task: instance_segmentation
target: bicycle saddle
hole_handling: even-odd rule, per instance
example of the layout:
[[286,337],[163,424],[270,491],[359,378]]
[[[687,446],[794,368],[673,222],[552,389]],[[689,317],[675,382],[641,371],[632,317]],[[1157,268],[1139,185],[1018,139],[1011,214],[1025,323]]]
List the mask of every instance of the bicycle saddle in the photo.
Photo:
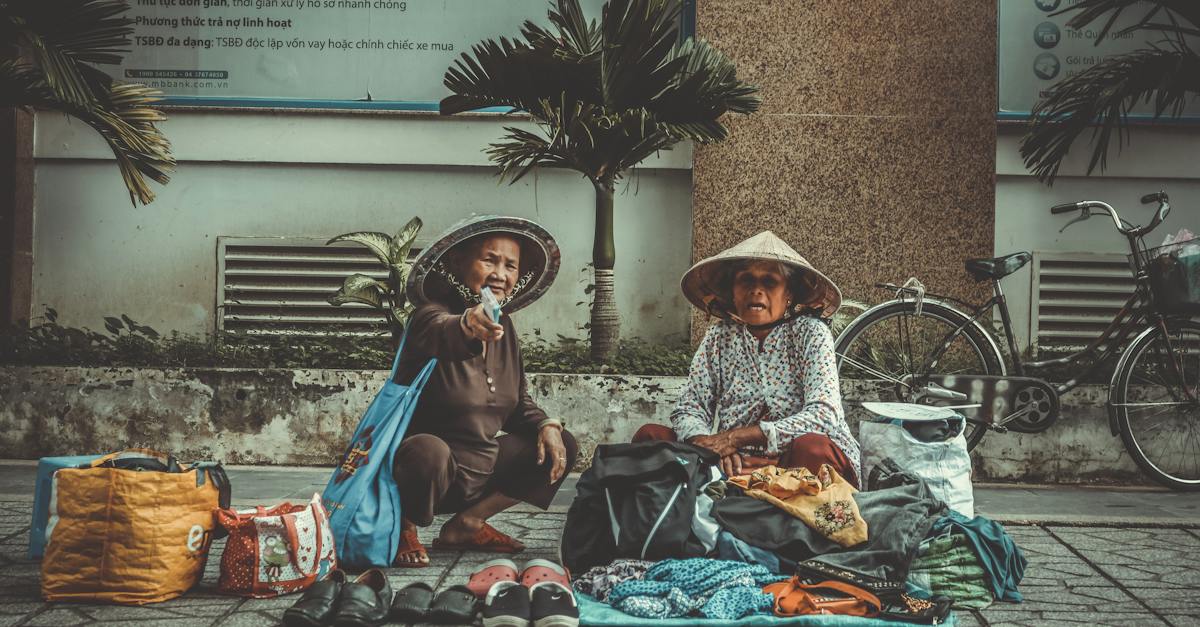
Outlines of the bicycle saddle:
[[1021,268],[1031,260],[1032,256],[1029,252],[1019,252],[1000,257],[993,258],[968,259],[965,263],[966,270],[976,281],[997,280],[1009,275]]

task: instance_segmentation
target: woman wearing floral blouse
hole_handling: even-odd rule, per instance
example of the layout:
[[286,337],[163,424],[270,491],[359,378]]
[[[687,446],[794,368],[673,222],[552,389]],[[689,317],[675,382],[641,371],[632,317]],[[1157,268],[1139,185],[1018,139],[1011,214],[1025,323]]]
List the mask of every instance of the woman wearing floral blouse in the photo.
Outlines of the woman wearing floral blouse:
[[730,477],[759,466],[805,467],[816,474],[822,464],[829,464],[850,483],[858,485],[859,447],[844,418],[831,331],[820,318],[831,316],[841,303],[840,291],[833,283],[769,230],[693,266],[682,278],[683,292],[694,305],[722,320],[709,329],[692,360],[688,383],[671,416],[672,428],[646,424],[635,434],[634,441],[680,439],[720,454],[722,470]]

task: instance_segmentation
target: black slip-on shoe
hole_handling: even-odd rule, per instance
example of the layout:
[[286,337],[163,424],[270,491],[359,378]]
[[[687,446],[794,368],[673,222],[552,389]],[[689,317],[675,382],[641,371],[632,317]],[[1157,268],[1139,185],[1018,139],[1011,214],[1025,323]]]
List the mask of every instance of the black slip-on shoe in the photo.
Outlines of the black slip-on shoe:
[[534,585],[530,590],[530,624],[534,627],[577,627],[579,623],[579,612],[577,604],[571,589],[556,581],[545,581]]
[[527,627],[530,623],[530,596],[528,588],[516,582],[510,581],[502,581],[494,584],[487,594],[482,612],[482,619],[484,627]]
[[397,592],[391,604],[391,617],[396,620],[407,623],[423,622],[427,619],[433,598],[433,590],[429,585],[423,582],[419,582],[408,585]]
[[335,613],[333,625],[337,627],[377,627],[387,621],[392,599],[392,591],[387,576],[377,568],[365,572],[352,582],[343,585],[338,600],[339,605]]
[[321,627],[330,623],[337,607],[337,599],[346,580],[345,572],[335,568],[324,580],[315,583],[305,590],[299,600],[283,613],[283,624],[288,627]]
[[477,608],[478,600],[474,593],[466,585],[454,585],[438,593],[431,604],[427,620],[431,622],[443,624],[468,624],[473,623]]

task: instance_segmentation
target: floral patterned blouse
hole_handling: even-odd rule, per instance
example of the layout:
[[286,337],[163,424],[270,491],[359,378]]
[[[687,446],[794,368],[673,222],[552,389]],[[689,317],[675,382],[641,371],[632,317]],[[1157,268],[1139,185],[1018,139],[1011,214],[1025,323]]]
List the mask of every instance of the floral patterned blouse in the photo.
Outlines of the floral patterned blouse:
[[722,321],[709,329],[692,360],[688,383],[671,416],[672,425],[680,441],[699,435],[708,435],[755,423],[759,424],[767,439],[767,447],[746,447],[741,452],[752,455],[779,455],[796,438],[807,433],[827,435],[858,468],[860,461],[860,449],[845,420],[841,400],[832,335],[826,324],[811,316],[801,316],[772,329],[761,344],[744,325]]

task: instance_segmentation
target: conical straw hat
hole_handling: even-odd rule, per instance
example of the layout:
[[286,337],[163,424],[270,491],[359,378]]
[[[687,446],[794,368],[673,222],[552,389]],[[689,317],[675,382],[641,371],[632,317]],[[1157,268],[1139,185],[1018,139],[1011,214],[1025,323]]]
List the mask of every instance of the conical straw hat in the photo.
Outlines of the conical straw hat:
[[406,284],[406,291],[409,301],[418,306],[434,298],[435,293],[448,294],[457,293],[468,306],[479,301],[478,295],[463,293],[465,286],[449,284],[438,271],[441,260],[448,251],[474,237],[489,234],[513,235],[521,245],[520,275],[511,295],[501,303],[505,313],[512,313],[532,303],[545,293],[557,275],[561,260],[561,252],[555,240],[543,226],[528,219],[510,216],[476,215],[461,220],[436,237],[421,253],[414,262]]
[[805,302],[797,305],[797,309],[809,308],[818,309],[820,317],[829,317],[841,306],[842,298],[839,288],[826,276],[815,268],[796,251],[771,231],[764,231],[724,251],[696,263],[682,276],[681,285],[685,297],[700,310],[723,319],[729,319],[734,310],[733,304],[723,295],[730,293],[730,286],[719,284],[732,278],[727,272],[722,272],[728,265],[738,261],[773,261],[785,264],[796,270],[796,276],[807,273],[817,284],[816,293],[810,298],[800,293],[799,283],[794,280],[791,287],[794,297]]

